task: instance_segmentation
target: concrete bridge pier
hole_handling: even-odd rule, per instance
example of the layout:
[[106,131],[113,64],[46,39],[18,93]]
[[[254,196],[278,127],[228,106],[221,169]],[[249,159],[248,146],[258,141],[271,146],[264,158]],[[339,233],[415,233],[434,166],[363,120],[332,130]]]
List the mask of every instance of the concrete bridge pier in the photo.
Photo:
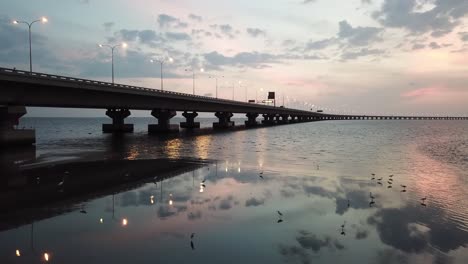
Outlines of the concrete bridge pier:
[[30,145],[35,143],[35,130],[31,129],[17,129],[18,124],[21,117],[27,113],[25,106],[0,106],[0,146],[13,145]]
[[285,114],[284,115],[280,115],[281,117],[281,122],[282,124],[286,124],[290,123],[289,119],[289,115]]
[[179,131],[179,125],[175,124],[170,124],[170,119],[176,116],[176,111],[171,110],[159,109],[156,109],[152,110],[151,115],[158,119],[158,124],[152,124],[148,125],[148,132],[151,133],[178,133]]
[[229,112],[216,112],[215,115],[219,120],[219,122],[217,122],[213,123],[213,128],[216,129],[225,129],[229,128],[234,127],[235,123],[232,121],[231,120],[231,116],[232,118],[233,114]]
[[262,124],[267,125],[274,125],[275,123],[275,119],[274,121],[275,115],[271,114],[264,114],[262,115],[264,119],[262,120]]
[[281,116],[278,114],[276,115],[275,116],[275,123],[278,124],[282,124]]
[[248,119],[248,120],[245,121],[245,126],[248,127],[254,127],[258,125],[258,121],[257,123],[256,118],[260,115],[257,113],[247,113],[246,115]]
[[131,115],[131,112],[127,109],[123,109],[111,108],[106,111],[106,115],[111,118],[112,118],[113,122],[112,124],[103,124],[102,128],[104,133],[129,133],[133,132],[134,128],[133,124],[126,124],[124,123],[124,119]]
[[200,128],[200,122],[196,122],[194,121],[198,114],[199,113],[195,112],[190,113],[186,111],[185,110],[183,114],[182,112],[182,117],[183,115],[186,119],[186,122],[181,122],[180,125],[181,128],[190,129],[188,130],[196,129]]

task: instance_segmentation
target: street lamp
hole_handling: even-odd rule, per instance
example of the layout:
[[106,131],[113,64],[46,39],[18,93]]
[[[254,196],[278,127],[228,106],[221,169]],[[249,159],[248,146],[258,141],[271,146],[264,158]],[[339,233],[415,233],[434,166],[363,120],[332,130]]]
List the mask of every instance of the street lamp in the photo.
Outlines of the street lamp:
[[104,47],[110,48],[111,49],[111,53],[112,71],[112,84],[114,84],[114,49],[118,47],[126,48],[127,46],[127,44],[126,43],[122,43],[113,46],[105,44],[99,44],[99,47],[103,48]]
[[216,81],[216,100],[218,97],[218,79],[219,77],[224,78],[224,76],[209,76],[209,78],[214,78]]
[[[195,71],[192,67],[191,69],[185,69],[186,72],[192,71],[193,85],[193,95],[195,95]],[[200,72],[204,72],[204,68],[200,68]]]
[[29,54],[30,68],[30,72],[32,72],[32,45],[31,28],[34,23],[38,22],[47,23],[48,21],[49,20],[45,17],[43,17],[39,19],[31,22],[21,21],[15,20],[14,19],[13,24],[25,24],[28,26],[29,32]]
[[[160,59],[156,59],[156,60],[151,59],[150,62],[152,63],[156,62],[155,61],[160,63],[160,71],[161,87],[160,87],[162,91],[164,90],[163,87],[163,65],[166,61],[165,57]],[[173,60],[170,56],[168,59],[167,57],[167,62],[172,63],[173,61]]]

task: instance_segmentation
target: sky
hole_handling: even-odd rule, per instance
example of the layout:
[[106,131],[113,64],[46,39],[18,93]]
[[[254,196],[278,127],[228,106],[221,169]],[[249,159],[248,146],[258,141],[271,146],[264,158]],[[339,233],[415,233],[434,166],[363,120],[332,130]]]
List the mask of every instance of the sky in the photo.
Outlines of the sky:
[[[206,0],[40,0],[3,0],[0,4],[0,67],[23,69],[29,69],[28,39],[27,26],[23,24],[13,25],[12,20],[32,21],[46,15],[49,23],[36,23],[32,26],[33,38],[33,70],[39,72],[107,81],[111,81],[111,60],[109,48],[99,48],[98,43],[114,45],[124,42],[128,44],[127,48],[115,48],[115,82],[160,89],[160,65],[149,60],[173,58],[173,62],[164,64],[164,89],[192,94],[192,70],[195,70],[195,92],[200,95],[215,96],[216,82],[214,77],[218,77],[218,97],[243,101],[247,99],[264,100],[268,91],[275,91],[279,103],[293,108],[323,110],[334,113],[468,115],[468,0],[238,0],[234,1]],[[103,110],[29,108],[29,116],[105,116]],[[134,111],[135,115],[149,116],[149,112]]]

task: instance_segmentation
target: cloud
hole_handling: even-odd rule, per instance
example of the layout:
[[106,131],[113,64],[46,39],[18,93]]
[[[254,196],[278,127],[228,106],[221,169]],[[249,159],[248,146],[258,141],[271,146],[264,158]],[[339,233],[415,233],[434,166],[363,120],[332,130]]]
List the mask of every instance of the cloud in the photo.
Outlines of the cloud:
[[[138,42],[142,44],[146,45],[150,47],[158,47],[166,40],[162,36],[158,34],[153,30],[136,30],[122,29],[114,33],[114,37],[108,39],[108,42],[116,42],[120,41],[129,42]],[[168,33],[171,37],[171,33],[167,31],[166,38]]]
[[465,0],[453,0],[449,1],[443,0],[436,0],[432,2],[434,6],[433,8],[422,12],[416,12],[419,1],[413,0],[385,0],[382,5],[381,9],[373,14],[373,17],[386,27],[398,28],[402,28],[411,32],[420,34],[424,33],[431,32],[433,36],[442,36],[452,31],[461,22],[460,19],[468,13],[468,2]]
[[380,34],[384,29],[373,27],[353,27],[345,20],[339,22],[339,31],[338,36],[340,39],[347,40],[349,44],[356,46],[364,46],[369,44],[374,41],[380,40]]
[[402,97],[411,98],[416,98],[430,96],[434,96],[438,94],[439,94],[439,89],[438,89],[434,87],[428,87],[424,88],[421,88],[407,92],[401,94]]
[[266,32],[263,30],[256,28],[247,28],[246,31],[250,36],[255,37],[264,36],[262,37],[266,36]]
[[341,57],[344,60],[352,60],[357,59],[361,57],[363,57],[375,55],[380,55],[385,54],[385,51],[384,50],[376,49],[369,49],[365,48],[358,51],[348,51],[343,53]]
[[372,4],[372,0],[361,0],[361,3],[364,4]]
[[191,38],[188,34],[181,32],[166,32],[165,35],[168,40],[182,41],[186,41],[191,40]]
[[203,18],[200,16],[193,14],[189,14],[188,17],[190,19],[198,22],[202,22]]
[[423,44],[414,44],[412,48],[412,50],[416,50],[425,48],[425,45]]
[[276,56],[268,53],[250,52],[242,52],[235,55],[231,57],[225,56],[215,51],[208,53],[204,54],[204,57],[208,64],[215,67],[226,66],[231,66],[242,67],[246,66],[251,67],[257,67],[262,64],[267,63],[277,63],[279,62]]
[[325,39],[318,41],[310,41],[306,44],[305,49],[306,51],[315,50],[319,50],[327,48],[327,47],[336,43],[336,39],[332,38],[328,38],[330,39]]
[[302,4],[307,4],[316,2],[318,0],[303,0]]
[[265,201],[264,199],[257,199],[253,197],[254,198],[249,198],[251,199],[246,200],[245,205],[246,207],[255,206],[263,205]]
[[461,40],[465,42],[468,42],[468,32],[459,32],[458,35],[459,35]]
[[188,26],[188,24],[175,17],[165,14],[162,14],[158,15],[157,21],[160,27],[163,28],[187,28]]
[[103,26],[106,32],[107,32],[111,31],[115,24],[114,22],[106,22],[102,24],[104,25]]
[[217,30],[219,30],[222,35],[229,37],[227,38],[233,39],[237,33],[231,25],[227,24],[223,24],[219,25],[217,24],[213,24],[209,26],[211,27],[210,28]]
[[429,45],[430,48],[435,49],[439,49],[442,47],[440,45],[435,42],[431,42]]

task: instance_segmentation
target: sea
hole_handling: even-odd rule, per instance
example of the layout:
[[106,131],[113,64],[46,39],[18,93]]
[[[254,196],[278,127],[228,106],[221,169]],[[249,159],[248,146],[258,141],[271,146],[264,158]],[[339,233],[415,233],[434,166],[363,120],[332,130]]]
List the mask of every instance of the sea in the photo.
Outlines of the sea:
[[[19,127],[36,129],[37,141],[35,149],[27,155],[4,160],[0,165],[10,163],[20,170],[30,168],[88,161],[189,160],[201,164],[156,181],[159,163],[154,163],[154,173],[148,173],[147,180],[134,185],[130,179],[122,188],[69,199],[65,202],[54,201],[37,206],[8,207],[0,212],[0,263],[224,263],[437,263],[468,264],[468,122],[441,120],[363,120],[327,121],[293,124],[197,135],[156,136],[147,134],[147,125],[155,122],[155,118],[128,118],[125,122],[135,124],[135,133],[117,136],[102,133],[101,124],[110,122],[108,118],[22,118]],[[199,117],[202,127],[210,127],[214,119]],[[87,175],[76,176],[100,179],[100,172],[87,171]],[[5,186],[0,191],[14,193],[17,187]],[[241,125],[244,119],[233,120]],[[63,180],[56,185],[68,184]]]

